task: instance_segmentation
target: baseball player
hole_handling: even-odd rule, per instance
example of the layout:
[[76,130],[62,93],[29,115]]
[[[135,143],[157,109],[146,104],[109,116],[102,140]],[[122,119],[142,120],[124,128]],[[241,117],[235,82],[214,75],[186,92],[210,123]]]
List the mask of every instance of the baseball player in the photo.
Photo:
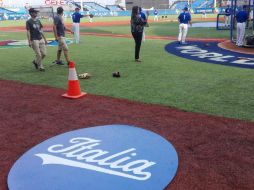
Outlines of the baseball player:
[[78,8],[75,8],[75,12],[72,14],[73,28],[75,43],[77,43],[77,45],[80,41],[80,19],[84,17],[93,17],[93,15],[91,14],[84,15],[80,14],[80,8],[76,7]]
[[80,41],[80,19],[84,17],[84,15],[82,15],[78,12],[81,10],[77,7],[76,9],[75,7],[75,12],[72,14],[73,28],[75,42],[77,45]]
[[40,71],[45,71],[44,66],[43,68],[42,60],[45,58],[46,54],[46,47],[47,41],[43,33],[42,29],[43,27],[39,19],[37,19],[37,15],[39,11],[35,10],[34,8],[30,8],[29,11],[29,13],[31,17],[30,19],[26,21],[27,36],[29,47],[33,48],[34,51],[36,56],[35,60],[33,62],[34,65],[36,69],[37,69]]
[[[143,12],[141,7],[139,7],[139,13],[141,18],[147,23],[147,17],[145,13]],[[144,43],[145,41],[145,29],[143,29],[142,40]]]
[[237,38],[236,45],[240,47],[243,46],[244,40],[245,31],[246,23],[247,19],[248,21],[249,16],[246,10],[246,5],[244,5],[242,10],[240,11],[236,14],[237,26]]
[[57,59],[55,62],[56,64],[63,65],[63,62],[60,60],[62,51],[63,51],[65,58],[68,64],[69,64],[70,60],[69,58],[68,47],[65,40],[65,31],[68,31],[72,33],[73,34],[72,30],[69,29],[64,26],[63,17],[63,11],[64,11],[62,7],[58,7],[57,10],[57,14],[54,18],[54,24],[53,29],[56,41],[58,41],[58,48],[57,55]]
[[228,4],[227,7],[225,10],[225,18],[224,16],[225,20],[225,27],[229,27],[230,26],[231,18],[231,14],[232,10]]
[[158,12],[156,8],[154,11],[154,21],[158,21]]
[[189,12],[188,13],[188,9],[186,6],[183,10],[183,12],[178,16],[178,20],[180,24],[179,27],[179,31],[178,40],[179,44],[186,44],[186,42],[185,42],[188,30],[188,25],[189,23],[191,27],[191,16]]

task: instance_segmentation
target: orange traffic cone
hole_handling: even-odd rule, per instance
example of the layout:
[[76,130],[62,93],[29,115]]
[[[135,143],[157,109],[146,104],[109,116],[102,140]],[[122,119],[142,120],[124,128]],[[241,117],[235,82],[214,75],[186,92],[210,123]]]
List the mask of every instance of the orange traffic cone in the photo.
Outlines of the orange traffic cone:
[[77,75],[75,68],[75,66],[74,62],[71,61],[69,64],[69,69],[68,84],[68,88],[67,93],[63,94],[62,96],[66,98],[76,99],[81,97],[87,94],[83,92],[81,92],[79,83]]

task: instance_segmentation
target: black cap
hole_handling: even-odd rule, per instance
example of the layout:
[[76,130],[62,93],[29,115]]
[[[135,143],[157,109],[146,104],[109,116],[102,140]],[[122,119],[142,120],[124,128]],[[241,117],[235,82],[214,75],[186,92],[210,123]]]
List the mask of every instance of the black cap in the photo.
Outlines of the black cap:
[[188,11],[188,8],[186,7],[183,8],[184,11]]
[[39,11],[33,8],[30,8],[29,11],[29,13],[35,13],[39,12]]

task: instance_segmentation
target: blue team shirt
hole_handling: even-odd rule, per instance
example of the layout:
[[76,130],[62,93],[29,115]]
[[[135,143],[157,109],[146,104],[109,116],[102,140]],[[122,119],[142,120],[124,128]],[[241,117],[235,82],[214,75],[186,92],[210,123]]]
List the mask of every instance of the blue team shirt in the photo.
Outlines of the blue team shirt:
[[158,13],[158,11],[156,9],[154,12],[154,15],[157,15]]
[[232,9],[230,8],[226,8],[225,10],[226,16],[230,16],[230,15],[232,11]]
[[145,21],[147,20],[145,13],[141,11],[140,14],[142,19]]
[[189,12],[184,12],[180,13],[180,15],[178,17],[180,23],[183,24],[181,23],[185,24],[188,24],[189,22],[190,20],[191,22],[191,16]]
[[72,19],[74,23],[80,23],[80,19],[84,16],[82,15],[78,12],[76,12],[72,14]]
[[236,16],[236,19],[238,23],[242,23],[247,21],[248,19],[248,15],[246,11],[239,11]]

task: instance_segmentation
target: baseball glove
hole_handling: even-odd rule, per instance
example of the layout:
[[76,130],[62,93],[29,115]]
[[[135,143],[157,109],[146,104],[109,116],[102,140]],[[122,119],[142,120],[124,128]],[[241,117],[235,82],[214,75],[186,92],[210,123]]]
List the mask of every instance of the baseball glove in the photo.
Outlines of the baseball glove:
[[91,19],[92,18],[95,16],[92,14],[89,15]]
[[83,73],[78,75],[79,79],[89,79],[91,76],[91,74],[87,73]]
[[120,76],[120,72],[113,72],[112,74],[112,78],[113,77],[119,78]]

